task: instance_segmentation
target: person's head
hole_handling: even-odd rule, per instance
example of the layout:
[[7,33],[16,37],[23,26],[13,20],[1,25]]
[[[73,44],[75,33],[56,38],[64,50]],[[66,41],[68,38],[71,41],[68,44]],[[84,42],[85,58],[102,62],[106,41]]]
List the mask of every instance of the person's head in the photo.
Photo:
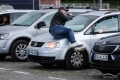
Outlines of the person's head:
[[68,12],[66,11],[70,11],[64,7],[60,7],[58,10],[62,12],[64,14],[65,14]]
[[3,22],[7,22],[7,20],[8,20],[6,16],[3,17]]

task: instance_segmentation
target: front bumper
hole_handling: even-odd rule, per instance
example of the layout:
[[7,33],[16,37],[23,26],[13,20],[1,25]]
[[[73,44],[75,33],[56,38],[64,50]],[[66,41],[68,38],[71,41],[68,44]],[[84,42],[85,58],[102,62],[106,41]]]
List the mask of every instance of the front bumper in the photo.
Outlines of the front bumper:
[[[29,61],[40,63],[50,63],[63,62],[65,59],[66,52],[68,51],[68,48],[53,48],[55,49],[44,48],[40,47],[42,48],[38,47],[34,47],[28,46],[27,49],[28,57]],[[37,54],[32,54],[31,51],[37,51]]]
[[[91,59],[90,66],[97,69],[101,69],[114,70],[120,70],[120,58],[119,57],[120,55],[117,54],[113,55],[110,53],[105,55],[108,55],[108,61],[96,60],[94,58],[94,54],[92,54]],[[102,52],[102,54],[103,54],[103,53]]]
[[10,46],[7,46],[8,40],[0,40],[0,54],[4,54],[9,52],[8,47]]

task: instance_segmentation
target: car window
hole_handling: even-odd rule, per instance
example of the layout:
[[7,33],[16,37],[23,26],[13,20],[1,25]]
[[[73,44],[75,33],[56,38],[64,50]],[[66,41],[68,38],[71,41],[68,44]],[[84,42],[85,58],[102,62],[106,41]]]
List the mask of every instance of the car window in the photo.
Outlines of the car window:
[[[0,26],[9,25],[10,23],[10,14],[4,14],[0,15]],[[6,18],[6,19],[5,20],[5,18]]]
[[85,27],[86,29],[86,26],[96,19],[98,16],[84,15],[78,15],[76,16],[71,20],[67,22],[66,22],[65,26],[72,29],[74,31],[82,31]]
[[21,26],[28,26],[32,25],[35,21],[39,19],[44,13],[38,12],[30,12],[28,13],[23,15],[13,22],[12,25]]
[[104,32],[102,33],[109,32],[113,32],[118,31],[118,17],[119,16],[116,15],[112,16],[106,17],[98,21],[95,25],[95,31],[96,29],[100,29]]
[[[96,29],[102,30],[102,33],[106,33],[119,31],[118,30],[118,16],[116,15],[112,16],[109,16],[101,19],[97,22],[95,23],[94,30],[98,30]],[[90,28],[84,33],[86,34],[90,34],[91,30],[91,28]]]
[[11,23],[21,16],[27,12],[21,12],[19,13],[11,13],[11,17],[10,20],[11,18]]
[[89,35],[91,32],[91,28],[90,28],[84,33],[87,35]]
[[50,25],[50,22],[52,18],[54,15],[55,14],[51,14],[49,15],[42,20],[43,21],[45,21],[47,27],[51,26]]

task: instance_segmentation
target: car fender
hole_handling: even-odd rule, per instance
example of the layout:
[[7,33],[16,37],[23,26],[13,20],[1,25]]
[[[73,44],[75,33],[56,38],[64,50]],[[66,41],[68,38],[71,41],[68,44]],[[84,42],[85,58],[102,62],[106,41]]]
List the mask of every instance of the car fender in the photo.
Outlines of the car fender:
[[[85,47],[86,47],[85,51],[86,49],[88,56],[88,59],[90,57],[91,49],[90,45],[83,41],[78,41],[78,43],[82,44],[84,48]],[[71,47],[69,47],[65,54],[64,58],[64,60],[67,54],[68,54],[71,49]]]
[[15,40],[21,37],[25,37],[31,39],[33,38],[33,36],[29,34],[25,33],[20,34],[22,33],[17,33],[19,34],[15,34],[14,37],[13,35],[11,39],[10,37],[10,39],[6,45],[6,49],[8,49],[8,51],[9,51],[12,44]]

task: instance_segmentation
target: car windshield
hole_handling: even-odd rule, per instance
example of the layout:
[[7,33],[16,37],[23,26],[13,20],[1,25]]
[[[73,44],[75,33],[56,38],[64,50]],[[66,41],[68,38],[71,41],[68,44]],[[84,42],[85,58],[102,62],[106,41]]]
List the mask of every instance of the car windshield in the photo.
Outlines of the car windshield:
[[22,16],[13,22],[12,25],[19,26],[30,26],[31,25],[43,15],[45,13],[35,12],[31,12],[29,13],[28,13]]
[[66,22],[65,26],[72,29],[74,32],[78,31],[82,31],[86,26],[87,28],[88,23],[89,24],[97,18],[98,18],[98,16],[88,15],[78,15],[76,16],[71,20],[67,22]]

